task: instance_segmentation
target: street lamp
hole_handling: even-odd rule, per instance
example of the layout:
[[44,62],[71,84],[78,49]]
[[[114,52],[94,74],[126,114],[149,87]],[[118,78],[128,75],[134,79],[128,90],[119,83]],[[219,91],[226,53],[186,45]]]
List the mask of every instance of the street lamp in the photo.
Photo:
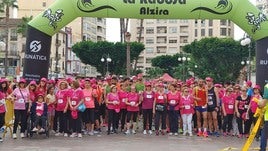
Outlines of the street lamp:
[[185,71],[184,62],[186,62],[186,61],[188,62],[192,59],[189,57],[182,56],[184,57],[178,57],[178,61],[181,62],[182,62],[183,70],[183,79],[182,79],[184,82],[185,78],[186,74],[185,76]]
[[[109,73],[109,64],[112,60],[109,55],[110,54],[104,54],[101,59],[101,62],[105,63],[104,62],[106,61],[106,75],[110,74]],[[105,58],[106,58],[106,59],[105,60]]]
[[125,35],[125,40],[127,43],[126,59],[126,63],[127,77],[130,77],[130,66],[131,68],[130,63],[130,40],[131,36],[130,32],[126,32]]
[[[248,78],[246,79],[251,80],[251,39],[246,35],[244,35],[244,39],[241,40],[241,45],[243,46],[247,46],[248,44],[248,58],[246,62],[243,61],[240,63],[243,65],[246,63],[247,63],[247,67],[248,71],[247,69],[248,77]],[[242,64],[243,62],[244,64]]]

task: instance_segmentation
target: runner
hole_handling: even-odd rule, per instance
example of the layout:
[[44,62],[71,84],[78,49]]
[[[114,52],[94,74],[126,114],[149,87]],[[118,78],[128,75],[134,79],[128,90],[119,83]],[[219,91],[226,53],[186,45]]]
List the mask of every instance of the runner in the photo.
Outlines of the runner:
[[[8,89],[6,80],[2,79],[0,79],[0,85],[1,83],[0,88],[0,128],[2,128],[4,126],[5,122],[5,115],[6,109],[5,104],[7,95],[7,91]],[[1,136],[0,137],[0,142],[4,141],[3,140]]]

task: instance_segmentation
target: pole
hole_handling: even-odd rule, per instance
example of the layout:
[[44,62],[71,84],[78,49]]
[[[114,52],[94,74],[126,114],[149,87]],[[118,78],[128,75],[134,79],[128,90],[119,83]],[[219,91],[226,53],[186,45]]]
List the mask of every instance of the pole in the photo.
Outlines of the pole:
[[251,80],[251,42],[248,46],[249,56],[249,64],[248,65],[249,67],[248,70],[249,68],[248,73],[248,80]]
[[106,76],[108,76],[109,72],[109,68],[108,67],[109,63],[106,58]]
[[6,8],[6,21],[5,19],[6,23],[6,36],[5,34],[6,39],[5,44],[6,42],[5,53],[5,76],[8,76],[8,70],[9,64],[8,59],[8,55],[9,41],[9,14],[10,16],[9,11],[9,5],[7,5]]

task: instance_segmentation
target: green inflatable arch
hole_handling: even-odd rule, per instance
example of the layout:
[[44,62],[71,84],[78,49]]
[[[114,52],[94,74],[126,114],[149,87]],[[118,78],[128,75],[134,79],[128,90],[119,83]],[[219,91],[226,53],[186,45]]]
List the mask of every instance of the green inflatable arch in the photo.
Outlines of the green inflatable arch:
[[[257,83],[262,85],[266,82],[268,73],[267,67],[268,61],[267,57],[268,55],[268,24],[267,17],[257,8],[248,1],[246,0],[167,0],[57,0],[47,9],[32,20],[29,24],[28,34],[26,44],[26,49],[24,71],[24,77],[28,80],[38,80],[42,77],[47,77],[49,64],[51,37],[66,25],[78,17],[91,17],[114,18],[122,18],[165,19],[229,19],[246,31],[251,37],[257,41]],[[37,66],[32,66],[34,64]]]

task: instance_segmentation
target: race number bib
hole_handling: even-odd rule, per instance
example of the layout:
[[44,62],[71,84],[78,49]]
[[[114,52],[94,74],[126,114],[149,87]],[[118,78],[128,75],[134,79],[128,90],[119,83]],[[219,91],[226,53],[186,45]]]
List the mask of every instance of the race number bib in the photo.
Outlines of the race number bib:
[[76,105],[76,101],[71,101],[71,105],[75,106]]
[[90,97],[86,97],[85,100],[86,101],[88,102],[92,100],[91,99]]
[[150,99],[152,98],[152,95],[147,95],[146,97]]
[[58,103],[61,104],[63,103],[63,99],[58,99]]
[[134,106],[135,104],[136,103],[132,101],[131,103],[130,101],[131,106]]
[[185,109],[190,109],[190,105],[185,105]]
[[5,99],[1,99],[3,100],[0,100],[0,105],[5,104]]
[[244,108],[246,109],[250,106],[247,105],[245,105]]
[[18,99],[18,103],[24,103],[25,102],[24,99]]
[[158,99],[163,99],[165,97],[161,96],[158,96]]
[[122,101],[123,102],[125,103],[126,102],[126,98],[123,98]]
[[234,107],[235,106],[231,104],[229,105],[228,106],[229,109],[233,109]]
[[208,101],[208,105],[213,105],[213,101]]
[[175,105],[176,103],[176,101],[175,100],[171,100],[170,103],[171,105]]

